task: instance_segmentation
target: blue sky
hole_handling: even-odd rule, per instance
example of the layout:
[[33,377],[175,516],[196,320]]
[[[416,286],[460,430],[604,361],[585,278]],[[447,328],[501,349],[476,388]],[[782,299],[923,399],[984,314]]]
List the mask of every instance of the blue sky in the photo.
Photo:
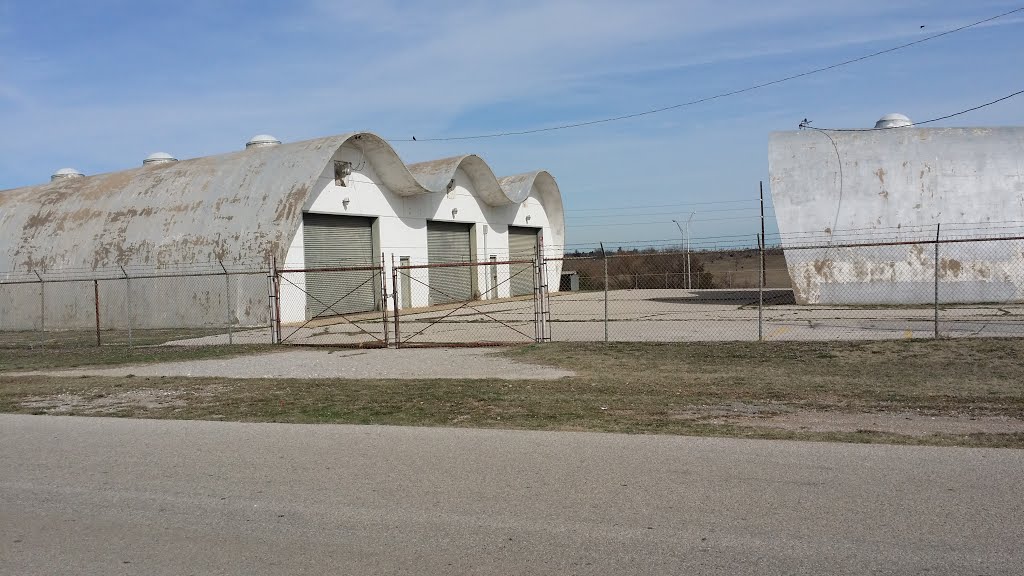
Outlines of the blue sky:
[[[186,158],[236,150],[255,133],[269,132],[286,141],[365,129],[392,138],[453,136],[542,127],[635,112],[759,83],[881,49],[1022,6],[1024,1],[747,0],[522,0],[514,2],[438,1],[434,2],[297,0],[290,2],[219,0],[156,3],[103,0],[75,2],[0,0],[0,190],[44,182],[57,167],[72,166],[90,174],[136,167],[149,152],[161,150]],[[1019,15],[854,65],[737,96],[633,120],[529,136],[453,142],[396,142],[395,147],[408,163],[470,152],[482,155],[500,176],[543,167],[556,175],[565,197],[569,244],[679,238],[671,219],[693,216],[692,238],[756,234],[757,181],[767,179],[767,139],[769,131],[792,129],[806,116],[822,127],[869,127],[885,112],[900,111],[919,121],[976,105],[1024,88],[1024,17]],[[1024,97],[948,121],[944,125],[1024,125]]]

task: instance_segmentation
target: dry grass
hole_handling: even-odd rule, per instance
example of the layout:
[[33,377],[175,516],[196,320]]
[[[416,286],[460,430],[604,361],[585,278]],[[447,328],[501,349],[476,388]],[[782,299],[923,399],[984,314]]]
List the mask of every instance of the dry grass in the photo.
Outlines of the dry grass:
[[[696,253],[704,270],[712,274],[714,285],[720,288],[757,288],[760,265],[759,252],[755,249],[749,250],[713,251]],[[781,250],[770,250],[765,253],[766,288],[791,288],[791,282],[786,265],[785,258]]]
[[770,425],[773,418],[793,414],[894,415],[940,416],[954,422],[984,423],[988,417],[1024,426],[1024,340],[974,340],[853,343],[585,344],[531,345],[506,352],[517,360],[575,369],[577,377],[557,381],[425,380],[414,381],[145,378],[69,378],[0,376],[0,411],[158,418],[317,423],[347,423],[631,432],[972,446],[1024,447],[1024,432],[947,432],[918,433],[912,426],[891,428],[811,429]]
[[127,346],[107,345],[100,347],[91,346],[49,347],[28,347],[20,346],[6,347],[0,346],[0,375],[6,372],[38,371],[70,368],[112,366],[131,364],[144,364],[185,360],[195,360],[230,357],[258,352],[281,351],[282,347],[269,345],[175,346],[144,346],[129,348]]

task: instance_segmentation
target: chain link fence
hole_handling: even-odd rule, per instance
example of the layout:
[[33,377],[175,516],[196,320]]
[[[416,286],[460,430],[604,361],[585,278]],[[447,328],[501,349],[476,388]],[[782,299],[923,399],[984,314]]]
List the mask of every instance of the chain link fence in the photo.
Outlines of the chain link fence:
[[390,326],[385,307],[387,299],[384,269],[379,266],[361,266],[357,267],[277,269],[275,320],[278,343],[301,345],[370,348],[388,346]]
[[270,322],[270,276],[268,268],[217,265],[176,269],[119,268],[94,271],[73,271],[14,273],[0,275],[0,345],[29,347],[144,346],[167,344],[189,345],[270,343],[272,334]]
[[394,334],[397,347],[452,345],[491,345],[545,341],[545,334],[538,330],[544,325],[539,319],[546,304],[543,270],[535,260],[499,260],[484,262],[432,264],[395,266],[393,274]]
[[400,264],[329,268],[212,265],[175,269],[118,268],[95,271],[27,272],[0,275],[0,346],[42,347],[185,345],[260,343],[362,347],[475,346],[554,341],[709,341],[846,340],[1024,336],[1024,236],[989,238],[942,237],[933,230],[931,239],[920,234],[897,241],[846,243],[787,242],[785,248],[740,248],[688,252],[676,249],[598,250],[530,260]]

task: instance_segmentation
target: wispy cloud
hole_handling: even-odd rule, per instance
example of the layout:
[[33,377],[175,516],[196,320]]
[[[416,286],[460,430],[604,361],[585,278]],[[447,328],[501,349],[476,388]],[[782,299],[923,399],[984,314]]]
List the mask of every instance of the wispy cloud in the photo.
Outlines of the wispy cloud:
[[[0,122],[8,138],[0,140],[0,189],[39,181],[65,163],[92,173],[134,166],[149,152],[165,148],[183,158],[236,149],[252,134],[266,131],[288,140],[364,128],[395,137],[463,134],[585,120],[688,100],[806,69],[1006,10],[1012,4],[1002,0],[955,3],[927,0],[839,0],[835,1],[675,0],[522,0],[518,2],[309,0],[285,4],[266,0],[141,4],[124,0],[99,0],[83,5],[0,0]],[[411,161],[466,151],[481,152],[503,172],[542,166],[555,172],[573,203],[586,189],[589,202],[610,202],[623,185],[600,170],[611,161],[631,173],[631,193],[651,195],[651,203],[709,190],[741,190],[764,174],[764,135],[810,113],[823,120],[863,125],[892,107],[914,114],[987,97],[1012,81],[1021,44],[1020,17],[861,65],[749,95],[645,119],[571,132],[499,141],[402,144],[399,149]],[[1024,119],[1024,111],[1008,107],[981,118]],[[959,70],[955,83],[939,71],[941,65]]]

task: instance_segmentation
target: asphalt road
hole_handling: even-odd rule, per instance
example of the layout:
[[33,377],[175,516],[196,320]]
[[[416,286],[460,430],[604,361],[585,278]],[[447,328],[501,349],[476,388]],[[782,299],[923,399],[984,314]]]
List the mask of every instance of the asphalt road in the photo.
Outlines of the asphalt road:
[[128,420],[2,415],[0,425],[0,574],[269,574],[1019,574],[1024,563],[1024,451],[923,448],[602,434]]

